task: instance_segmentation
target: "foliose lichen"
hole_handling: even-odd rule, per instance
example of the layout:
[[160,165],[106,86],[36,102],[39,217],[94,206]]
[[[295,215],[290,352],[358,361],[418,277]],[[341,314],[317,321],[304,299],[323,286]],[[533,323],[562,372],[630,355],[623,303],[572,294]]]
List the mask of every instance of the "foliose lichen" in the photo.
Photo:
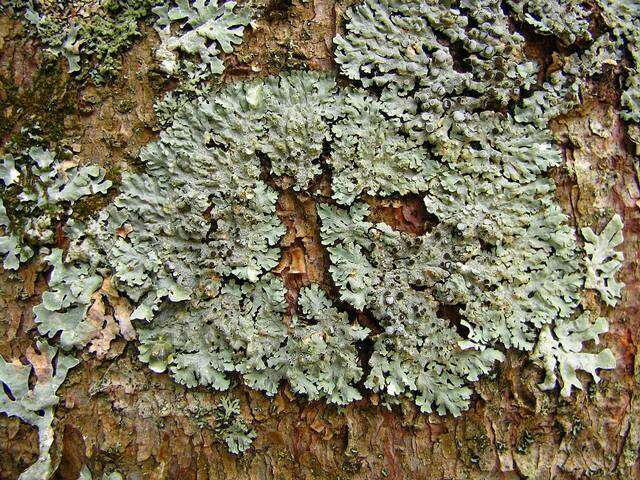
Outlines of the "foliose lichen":
[[105,170],[97,165],[78,166],[72,161],[59,161],[53,152],[41,146],[34,146],[26,151],[13,154],[7,153],[0,158],[0,253],[4,258],[4,268],[15,270],[23,263],[32,257],[39,247],[53,244],[55,239],[55,231],[57,223],[65,219],[72,213],[74,203],[84,197],[96,194],[104,194],[112,185],[111,180],[105,180]]
[[[547,371],[542,389],[561,383],[563,396],[582,386],[575,373],[582,369],[598,381],[597,370],[616,366],[610,350],[583,354],[583,342],[596,341],[608,328],[605,320],[592,318],[579,303],[583,288],[598,288],[610,303],[621,294],[614,276],[622,264],[614,249],[621,239],[619,217],[600,237],[584,232],[586,257],[555,198],[555,186],[546,173],[563,162],[547,122],[578,104],[583,81],[617,58],[615,33],[594,40],[580,53],[567,55],[538,83],[539,65],[525,55],[525,41],[499,3],[484,0],[436,1],[367,0],[347,10],[346,34],[336,37],[336,61],[353,86],[338,86],[333,75],[310,72],[290,72],[264,79],[233,83],[214,93],[205,91],[197,100],[174,102],[172,122],[140,154],[143,171],[124,173],[118,197],[99,214],[66,230],[72,241],[65,258],[56,249],[48,259],[54,264],[49,293],[37,309],[40,331],[51,336],[60,331],[64,346],[82,347],[88,337],[83,321],[92,287],[107,274],[114,290],[134,303],[140,342],[140,359],[156,372],[167,371],[181,384],[227,390],[235,373],[249,386],[273,395],[286,380],[296,393],[342,405],[362,397],[362,386],[389,399],[407,395],[424,411],[458,415],[469,406],[473,383],[504,358],[505,348],[526,352]],[[235,4],[198,1],[156,10],[171,66],[179,69],[184,53],[196,55],[210,73],[220,72],[217,53],[236,44],[249,18]],[[329,272],[340,301],[333,301],[327,286],[306,285],[291,298],[275,269],[281,256],[279,244],[286,230],[275,212],[280,189],[305,191],[316,201],[321,240],[330,260]],[[367,200],[412,194],[421,198],[435,225],[416,236],[373,221]],[[541,17],[538,3],[529,2],[517,11],[521,19],[567,43],[590,41],[580,3],[564,2]],[[357,323],[358,315],[367,315],[376,326],[375,332]],[[331,179],[328,195],[313,184],[321,177]],[[371,356],[359,355],[365,338],[374,343]],[[229,446],[240,452],[247,443],[242,435]],[[573,16],[559,16],[565,4]]]
[[[163,2],[152,9],[157,18],[155,28],[160,37],[161,43],[156,52],[162,71],[172,75],[177,75],[185,70],[193,72],[202,67],[206,68],[209,74],[221,74],[225,66],[217,56],[222,52],[231,53],[235,45],[241,42],[244,30],[251,20],[251,9],[246,6],[237,6],[236,1],[220,2],[216,0],[176,0]],[[180,54],[187,55],[187,58],[181,58]],[[172,24],[178,27],[172,31]],[[196,56],[195,63],[191,57]]]
[[585,239],[586,263],[586,274],[585,287],[599,292],[603,301],[610,306],[615,306],[620,297],[624,284],[616,280],[615,275],[620,270],[624,258],[623,253],[615,250],[623,241],[622,229],[623,225],[621,217],[616,213],[598,236],[589,226],[580,230]]
[[582,55],[574,54],[569,59],[573,65],[570,72],[575,78],[572,83],[577,86],[584,78],[601,72],[606,65],[615,67],[620,65],[624,66],[622,81],[624,87],[621,96],[621,115],[623,119],[640,123],[640,4],[635,0],[597,0],[598,13],[608,28],[594,39],[589,27],[591,22],[596,20],[594,10],[582,1],[566,0],[547,2],[528,0],[510,0],[508,3],[520,20],[529,23],[538,33],[554,35],[566,45],[593,40],[586,47]]
[[[79,363],[77,359],[58,352],[58,349],[43,341],[37,341],[37,351],[30,346],[25,355],[30,365],[24,365],[18,360],[8,362],[0,356],[0,383],[3,388],[0,392],[0,412],[10,416],[15,416],[38,429],[39,445],[40,454],[36,462],[20,475],[19,480],[40,480],[49,478],[52,473],[52,463],[51,456],[49,451],[54,441],[54,432],[52,426],[54,415],[54,407],[59,403],[59,397],[55,394],[66,377],[69,370]],[[34,387],[30,387],[29,378],[33,371],[36,381]]]
[[514,13],[517,19],[530,25],[540,33],[558,37],[564,44],[570,45],[578,41],[584,41],[592,38],[589,29],[589,20],[590,10],[582,0],[559,0],[550,2],[542,0],[509,0],[507,3]]
[[151,13],[151,7],[160,0],[121,0],[53,2],[37,0],[12,0],[4,8],[15,15],[26,20],[30,32],[39,39],[46,48],[47,52],[55,58],[63,57],[68,65],[68,72],[82,77],[86,72],[96,84],[102,84],[115,78],[121,67],[121,55],[133,45],[134,41],[142,36],[139,23]]
[[228,449],[231,453],[240,454],[246,451],[251,445],[256,436],[255,431],[247,424],[242,415],[240,407],[240,401],[229,396],[223,396],[214,411],[214,416],[216,420],[216,433],[219,438],[226,443]]
[[51,254],[43,258],[53,267],[49,281],[49,290],[42,294],[42,303],[34,307],[35,320],[40,334],[52,338],[61,332],[60,343],[63,349],[69,349],[73,347],[84,347],[96,334],[96,326],[91,324],[86,317],[92,301],[92,295],[101,285],[103,281],[102,277],[91,270],[89,265],[81,263],[77,266],[63,262],[63,251],[57,248],[52,250]]
[[598,378],[597,369],[611,369],[616,367],[616,360],[612,353],[609,349],[605,349],[596,354],[582,352],[584,342],[593,341],[598,344],[600,335],[608,331],[608,322],[603,318],[597,318],[594,322],[590,317],[589,313],[584,313],[575,320],[564,320],[556,324],[552,335],[550,326],[545,325],[540,334],[538,342],[531,358],[538,363],[545,369],[546,375],[543,382],[539,385],[541,389],[546,390],[552,389],[556,386],[558,378],[556,372],[560,374],[562,381],[561,395],[567,397],[571,395],[572,386],[582,390],[582,384],[576,374],[578,369],[589,373],[597,382]]
[[640,123],[640,3],[635,0],[598,0],[597,4],[601,7],[604,20],[610,28],[619,51],[618,60],[622,60],[622,52],[627,51],[631,60],[624,83],[625,89],[622,94],[621,99],[622,110],[621,115],[624,119]]

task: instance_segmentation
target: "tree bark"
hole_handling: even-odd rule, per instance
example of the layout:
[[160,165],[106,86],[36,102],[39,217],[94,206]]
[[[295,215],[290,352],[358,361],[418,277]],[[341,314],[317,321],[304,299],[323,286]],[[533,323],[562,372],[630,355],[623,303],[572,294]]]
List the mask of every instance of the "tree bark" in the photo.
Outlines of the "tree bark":
[[[618,368],[602,373],[602,381],[574,394],[568,402],[557,391],[543,392],[537,388],[543,373],[518,353],[509,353],[494,377],[478,381],[471,409],[458,418],[421,414],[409,400],[389,411],[373,393],[345,408],[305,400],[284,387],[273,399],[238,384],[231,392],[242,400],[244,416],[258,433],[251,449],[241,456],[231,455],[215,435],[212,413],[221,395],[203,388],[185,389],[166,374],[154,374],[137,359],[137,346],[117,340],[103,361],[85,351],[79,354],[82,363],[72,370],[59,393],[62,400],[56,411],[53,456],[57,468],[55,478],[75,480],[86,464],[95,478],[116,470],[129,479],[519,479],[640,478],[640,409],[637,346],[640,342],[640,223],[638,165],[625,125],[616,114],[620,95],[613,77],[589,85],[580,108],[552,122],[567,163],[553,172],[559,201],[577,230],[582,226],[602,227],[600,212],[620,213],[625,221],[623,250],[626,262],[618,278],[627,284],[617,308],[605,308],[593,296],[586,301],[611,322],[603,343],[614,351]],[[19,22],[0,16],[0,133],[4,142],[22,126],[38,122],[58,140],[72,145],[80,162],[98,162],[117,176],[121,165],[133,162],[140,147],[155,137],[152,98],[171,87],[153,73],[152,49],[157,41],[152,31],[126,54],[121,78],[104,88],[78,84],[58,66],[45,63],[40,45],[28,38]],[[226,57],[225,81],[277,73],[286,67],[334,71],[332,40],[348,1],[317,0],[272,8],[249,34],[236,52]],[[34,326],[32,310],[46,286],[46,267],[34,260],[16,273],[0,272],[0,355],[7,359],[21,358],[32,343]],[[315,211],[303,195],[281,194],[277,211],[288,229],[283,250],[305,254],[306,277],[282,273],[288,288],[297,289],[300,281],[326,282],[327,260],[319,243]],[[0,417],[0,479],[14,479],[38,457],[37,431],[14,418]],[[411,199],[374,203],[376,213],[398,228],[413,228],[403,211],[413,208]],[[533,38],[530,45],[532,55],[545,50]],[[592,128],[599,121],[610,134]]]

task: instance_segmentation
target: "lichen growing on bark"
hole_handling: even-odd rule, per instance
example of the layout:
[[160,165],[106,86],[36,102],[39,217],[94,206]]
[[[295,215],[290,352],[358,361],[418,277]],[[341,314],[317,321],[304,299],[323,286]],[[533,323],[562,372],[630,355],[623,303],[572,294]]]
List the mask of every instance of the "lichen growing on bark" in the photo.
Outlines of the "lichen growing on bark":
[[[157,18],[154,25],[162,43],[156,51],[162,71],[176,76],[186,70],[193,74],[200,67],[205,67],[209,74],[221,74],[224,66],[219,54],[232,52],[235,45],[241,42],[245,27],[251,20],[251,9],[245,6],[237,6],[234,1],[220,3],[216,0],[177,0],[173,1],[160,2],[152,9]],[[198,57],[194,60],[180,58],[180,54]]]
[[[29,365],[24,365],[18,360],[8,362],[0,356],[0,384],[3,388],[0,394],[0,412],[16,417],[38,428],[40,456],[36,462],[19,476],[20,480],[38,480],[49,478],[52,473],[52,467],[51,456],[49,451],[54,441],[54,433],[52,425],[54,417],[54,407],[59,402],[56,392],[65,379],[69,370],[78,364],[78,360],[58,352],[58,349],[43,341],[37,341],[37,350],[30,347],[26,354]],[[29,378],[33,371],[35,378],[35,385],[31,386]]]
[[60,161],[53,152],[39,146],[33,146],[27,151],[13,154],[9,153],[0,158],[0,193],[0,249],[0,253],[4,258],[4,268],[14,270],[18,269],[20,265],[32,257],[39,247],[54,244],[56,223],[66,218],[72,213],[75,202],[84,197],[96,194],[105,194],[113,182],[105,179],[105,170],[97,165],[78,166],[72,161]]
[[30,33],[41,41],[47,52],[55,58],[64,58],[67,64],[68,72],[80,76],[87,74],[97,84],[102,84],[116,77],[121,67],[121,55],[143,34],[139,23],[151,13],[151,7],[157,2],[153,0],[120,0],[90,1],[72,0],[68,2],[54,2],[38,0],[8,0],[7,4],[0,7],[18,17],[26,20]]
[[[361,380],[364,366],[370,370],[364,386],[389,396],[408,395],[425,411],[459,414],[469,406],[470,385],[502,359],[505,347],[533,351],[545,326],[559,326],[579,313],[579,294],[585,283],[574,233],[553,198],[554,185],[543,175],[562,160],[547,128],[487,108],[494,101],[509,102],[511,91],[526,99],[527,75],[507,79],[481,73],[495,62],[494,53],[469,59],[469,71],[460,81],[484,94],[480,103],[453,85],[443,85],[444,92],[420,88],[414,73],[372,74],[383,85],[440,114],[437,122],[407,133],[402,119],[422,114],[389,108],[387,91],[379,95],[356,88],[341,89],[329,75],[295,72],[262,80],[231,84],[218,93],[185,104],[157,142],[150,143],[139,156],[147,168],[144,173],[125,173],[119,197],[85,227],[77,226],[70,251],[72,261],[89,261],[95,271],[110,271],[114,287],[137,305],[132,317],[150,323],[140,326],[141,358],[155,371],[169,370],[176,380],[191,387],[200,384],[223,390],[230,386],[229,372],[239,372],[247,385],[273,395],[282,380],[288,380],[295,391],[341,404],[360,397],[359,392],[333,394]],[[364,335],[364,330],[334,326],[321,334],[324,342],[313,344],[313,329],[291,316],[286,306],[284,285],[272,272],[281,254],[277,245],[285,231],[274,211],[278,192],[266,184],[263,176],[291,175],[294,190],[305,189],[322,168],[332,173],[332,197],[341,207],[319,205],[323,241],[332,264],[329,271],[343,301],[355,311],[369,310],[384,332],[372,337],[375,349],[366,366],[355,355],[344,356]],[[426,210],[439,220],[435,229],[416,238],[367,221],[368,209],[355,200],[364,195],[409,194],[423,195]],[[303,289],[300,302],[307,320],[321,323],[327,302],[309,302]],[[342,68],[352,72],[351,60],[360,56],[348,50],[357,37],[353,33],[340,43]],[[472,51],[481,51],[477,38],[486,38],[459,19],[459,31]],[[535,72],[530,60],[519,62],[510,50],[506,71]],[[387,7],[410,20],[422,17],[405,3]],[[320,352],[327,359],[326,369],[302,367]],[[458,325],[438,313],[443,306],[458,309]],[[611,368],[609,352],[606,359],[586,369]],[[381,36],[377,45],[385,53],[390,36]],[[491,28],[519,45],[522,38]],[[435,16],[452,14],[434,3]],[[328,351],[335,335],[342,348]],[[487,22],[491,6],[476,17]],[[487,97],[493,87],[497,97]]]
[[[564,161],[548,127],[549,121],[578,105],[585,80],[620,58],[619,29],[592,40],[588,25],[589,13],[577,2],[558,2],[546,17],[537,2],[510,2],[516,19],[567,44],[587,42],[582,51],[564,56],[539,80],[541,65],[526,56],[525,37],[514,29],[508,11],[492,1],[464,0],[459,2],[367,0],[347,10],[345,32],[335,39],[339,74],[293,71],[266,78],[230,83],[218,91],[202,90],[198,99],[171,103],[171,123],[139,155],[141,169],[125,171],[116,200],[89,220],[73,222],[66,231],[71,243],[66,252],[56,249],[44,259],[53,266],[48,291],[34,310],[40,334],[59,337],[62,348],[83,347],[97,334],[85,320],[95,292],[107,277],[114,292],[131,302],[139,338],[139,358],[155,373],[167,372],[184,386],[228,390],[236,377],[247,385],[273,396],[285,380],[297,394],[342,405],[361,398],[366,391],[380,393],[388,403],[406,395],[425,412],[460,415],[470,404],[474,383],[503,360],[508,349],[521,350],[546,371],[542,389],[560,387],[563,396],[582,386],[575,372],[582,370],[598,381],[598,370],[616,366],[611,350],[585,354],[582,347],[609,330],[606,320],[592,317],[580,303],[584,289],[597,289],[611,306],[621,293],[617,280],[622,223],[619,217],[599,237],[585,228],[585,254],[555,198],[555,186],[547,174]],[[167,72],[178,75],[188,53],[195,66],[216,74],[223,72],[218,50],[232,51],[249,21],[248,13],[233,3],[173,1],[156,8]],[[330,285],[307,284],[291,297],[277,269],[286,228],[275,212],[280,193],[287,189],[304,193],[316,202],[321,241],[329,258]],[[366,200],[418,195],[435,224],[425,232],[411,234],[374,221]],[[242,452],[251,441],[249,426],[230,421],[221,433],[233,451]],[[14,160],[7,160],[1,173],[6,186],[15,181]],[[89,180],[91,194],[104,190],[99,174]],[[222,406],[220,419],[238,414],[236,405]],[[375,328],[359,324],[360,315],[368,315]],[[0,227],[9,219],[0,203]],[[365,355],[363,342],[374,346]],[[328,190],[317,185],[328,179]]]

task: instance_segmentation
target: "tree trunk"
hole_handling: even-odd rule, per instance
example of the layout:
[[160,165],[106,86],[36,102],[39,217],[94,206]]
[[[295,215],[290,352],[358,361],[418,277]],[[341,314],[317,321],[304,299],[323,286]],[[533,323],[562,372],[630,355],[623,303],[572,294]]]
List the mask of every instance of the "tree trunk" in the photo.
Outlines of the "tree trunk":
[[[603,342],[617,356],[617,369],[602,373],[602,381],[563,400],[558,391],[542,392],[537,386],[543,375],[525,356],[511,351],[494,376],[477,382],[471,408],[457,418],[422,413],[408,400],[388,410],[374,393],[341,409],[323,402],[310,402],[283,387],[273,398],[239,384],[231,392],[242,401],[243,415],[258,434],[251,448],[242,455],[232,455],[216,436],[212,413],[222,395],[204,388],[187,389],[164,374],[154,374],[138,360],[136,343],[116,340],[103,361],[86,351],[78,353],[81,363],[70,372],[59,393],[62,400],[56,409],[52,452],[57,478],[75,480],[86,465],[95,479],[118,470],[127,479],[395,479],[640,478],[640,406],[636,352],[640,339],[640,285],[639,281],[640,219],[637,161],[623,121],[616,115],[621,95],[613,77],[590,83],[580,107],[551,124],[567,165],[553,171],[559,201],[574,227],[593,226],[601,211],[618,212],[624,217],[624,265],[618,277],[627,285],[616,308],[604,308],[594,295],[589,301],[611,324]],[[99,162],[115,172],[124,162],[133,162],[140,147],[155,137],[152,100],[169,87],[153,73],[152,49],[157,41],[151,29],[125,56],[121,77],[105,87],[78,84],[59,66],[45,62],[42,46],[26,35],[21,22],[0,16],[0,133],[4,142],[22,126],[37,122],[58,141],[68,143],[81,162]],[[291,67],[335,71],[332,38],[340,27],[348,1],[318,0],[273,8],[258,22],[235,52],[225,57],[225,82],[256,76],[249,66],[259,66],[260,77]],[[23,358],[34,337],[33,309],[47,283],[46,266],[34,260],[16,272],[0,272],[0,355],[6,359]],[[296,282],[323,281],[327,278],[327,261],[320,245],[314,207],[304,195],[287,194],[279,198],[278,214],[290,231],[304,225],[285,239],[284,251],[303,248],[308,266],[305,278],[283,274],[287,288],[299,288]],[[16,419],[0,415],[0,479],[14,479],[38,457],[37,431]],[[397,227],[406,220],[397,212],[412,204],[412,199],[376,203],[378,214]],[[531,39],[530,54],[545,56],[544,40]],[[594,120],[607,127],[607,134],[594,133]]]

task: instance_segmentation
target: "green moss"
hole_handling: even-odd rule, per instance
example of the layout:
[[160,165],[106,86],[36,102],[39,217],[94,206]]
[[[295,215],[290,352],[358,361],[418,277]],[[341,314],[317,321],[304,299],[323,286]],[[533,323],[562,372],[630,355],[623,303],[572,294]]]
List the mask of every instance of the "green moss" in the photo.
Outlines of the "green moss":
[[55,143],[62,139],[67,132],[64,122],[66,117],[75,113],[77,104],[74,91],[67,84],[63,73],[57,64],[45,64],[35,72],[32,84],[27,88],[21,85],[16,85],[12,79],[0,74],[0,90],[3,94],[0,98],[0,135],[9,141],[5,142],[4,152],[15,152],[27,149],[40,141],[51,143]]
[[110,0],[103,6],[108,15],[102,16],[97,16],[84,25],[80,33],[83,42],[82,53],[88,57],[93,66],[88,73],[96,84],[102,84],[115,78],[121,67],[121,59],[122,53],[129,49],[134,42],[143,35],[140,26],[140,21],[150,14],[152,6],[158,2],[155,0]]

